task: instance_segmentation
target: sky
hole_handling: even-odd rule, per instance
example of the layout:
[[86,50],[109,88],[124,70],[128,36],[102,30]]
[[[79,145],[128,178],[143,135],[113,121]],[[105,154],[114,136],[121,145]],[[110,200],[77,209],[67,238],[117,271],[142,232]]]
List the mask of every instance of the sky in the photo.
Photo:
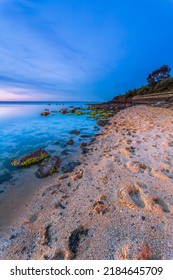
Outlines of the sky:
[[168,64],[173,70],[173,57],[172,53],[173,37],[172,21],[173,17],[173,0],[85,0],[0,0],[0,101],[106,101],[110,100],[115,96],[123,93],[128,90],[133,89],[146,84],[146,79],[149,73],[164,64]]

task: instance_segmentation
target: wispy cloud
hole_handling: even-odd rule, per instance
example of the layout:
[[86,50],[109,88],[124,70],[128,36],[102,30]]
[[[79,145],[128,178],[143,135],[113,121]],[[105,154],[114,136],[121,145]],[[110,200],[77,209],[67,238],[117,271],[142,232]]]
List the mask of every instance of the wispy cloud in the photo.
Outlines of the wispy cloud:
[[[16,96],[17,91],[20,98],[26,99],[26,95],[30,98],[41,100],[46,99],[52,99],[57,100],[62,98],[71,100],[76,99],[107,99],[112,97],[116,92],[125,90],[127,85],[134,87],[143,81],[143,77],[151,68],[161,63],[169,63],[167,59],[171,59],[171,43],[169,46],[167,36],[171,39],[172,30],[166,22],[171,18],[170,0],[165,0],[166,4],[162,5],[163,0],[152,1],[146,0],[145,3],[136,0],[128,1],[124,0],[120,1],[88,0],[79,1],[75,0],[52,1],[42,0],[0,0],[0,89],[1,87],[0,99],[2,99],[2,92],[9,96]],[[165,31],[160,39],[160,31],[155,30],[155,22],[157,22],[158,30],[162,27]],[[155,15],[163,19],[158,21]]]

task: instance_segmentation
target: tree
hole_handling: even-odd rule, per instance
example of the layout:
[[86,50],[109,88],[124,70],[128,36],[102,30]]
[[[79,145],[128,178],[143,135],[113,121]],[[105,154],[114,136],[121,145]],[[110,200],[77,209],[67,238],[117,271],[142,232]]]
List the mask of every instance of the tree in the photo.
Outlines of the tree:
[[168,65],[163,65],[163,66],[155,70],[151,73],[148,75],[147,80],[149,85],[153,85],[160,81],[161,81],[167,78],[170,78],[170,73],[171,69],[170,68]]

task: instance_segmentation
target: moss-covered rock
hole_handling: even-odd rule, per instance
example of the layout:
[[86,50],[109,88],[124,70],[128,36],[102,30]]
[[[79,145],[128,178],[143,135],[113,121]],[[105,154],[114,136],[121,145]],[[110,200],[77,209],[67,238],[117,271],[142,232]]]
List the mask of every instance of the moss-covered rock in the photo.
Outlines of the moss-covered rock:
[[50,156],[50,154],[48,152],[41,148],[42,149],[39,149],[35,151],[28,154],[26,154],[18,158],[11,161],[11,165],[15,167],[27,167],[29,166],[40,162],[44,159]]
[[75,115],[79,116],[84,115],[84,112],[79,111],[75,111]]
[[60,165],[60,161],[59,157],[54,156],[54,157],[47,158],[42,161],[37,172],[36,171],[36,176],[39,178],[43,178],[51,175],[57,172]]

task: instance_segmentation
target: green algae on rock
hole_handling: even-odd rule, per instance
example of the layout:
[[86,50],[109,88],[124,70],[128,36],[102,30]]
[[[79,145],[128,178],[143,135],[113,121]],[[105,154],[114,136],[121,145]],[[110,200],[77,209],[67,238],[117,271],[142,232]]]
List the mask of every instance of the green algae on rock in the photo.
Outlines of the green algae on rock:
[[36,171],[36,175],[38,178],[42,178],[47,177],[57,172],[60,165],[60,161],[59,157],[55,156],[53,157],[47,158],[42,161],[37,172]]
[[15,167],[27,167],[29,166],[40,162],[44,159],[50,156],[50,154],[46,151],[43,149],[41,148],[35,151],[24,155],[18,158],[11,161],[11,165]]

